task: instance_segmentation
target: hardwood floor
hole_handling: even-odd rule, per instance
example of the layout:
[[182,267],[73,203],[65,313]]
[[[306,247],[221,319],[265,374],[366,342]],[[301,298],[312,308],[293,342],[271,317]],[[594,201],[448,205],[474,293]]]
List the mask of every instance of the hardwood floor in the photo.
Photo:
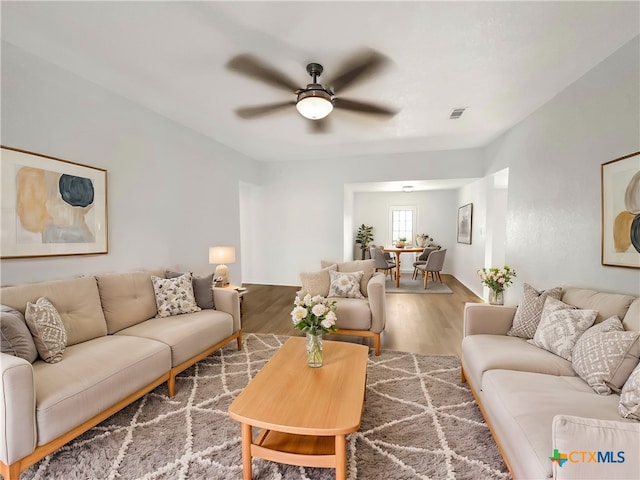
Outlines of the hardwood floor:
[[[460,355],[464,306],[465,302],[481,303],[482,299],[478,297],[452,276],[442,274],[443,282],[450,287],[454,294],[386,294],[387,308],[387,320],[385,330],[381,336],[382,348],[423,354]],[[245,333],[268,333],[280,335],[304,335],[294,328],[290,316],[295,294],[301,287],[251,284],[243,284],[248,290],[243,299],[243,311],[242,328]]]

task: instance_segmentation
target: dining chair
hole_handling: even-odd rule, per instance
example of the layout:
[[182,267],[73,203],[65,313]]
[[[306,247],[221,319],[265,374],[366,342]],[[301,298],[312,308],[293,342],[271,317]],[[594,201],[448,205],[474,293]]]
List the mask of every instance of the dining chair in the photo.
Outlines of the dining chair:
[[391,276],[393,271],[395,268],[395,261],[385,259],[385,253],[382,249],[376,246],[372,246],[370,249],[371,256],[375,263],[375,270],[378,271],[382,270],[386,272]]
[[426,264],[428,258],[431,252],[439,249],[439,247],[425,247],[424,251],[418,256],[413,264],[414,270],[412,279],[413,277],[414,281],[417,277],[418,271],[417,265],[422,265]]
[[442,283],[440,272],[442,270],[447,250],[448,249],[443,249],[439,250],[436,250],[430,253],[425,264],[416,266],[417,269],[423,272],[424,284],[424,289],[427,289],[428,283],[428,277],[430,273],[435,281],[437,280]]

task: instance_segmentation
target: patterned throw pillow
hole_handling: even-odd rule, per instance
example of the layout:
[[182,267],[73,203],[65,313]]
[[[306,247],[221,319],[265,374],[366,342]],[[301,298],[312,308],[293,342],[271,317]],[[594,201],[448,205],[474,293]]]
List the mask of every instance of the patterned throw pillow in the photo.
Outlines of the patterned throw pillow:
[[329,291],[329,297],[354,298],[365,298],[360,291],[360,282],[364,274],[362,271],[349,273],[345,272],[338,272],[330,270],[329,272],[331,281]]
[[640,331],[624,331],[622,323],[618,317],[614,316],[588,329],[578,340],[573,351],[572,365],[575,372],[591,386],[597,394],[608,395],[613,391],[618,392],[640,360]]
[[539,324],[544,304],[547,297],[556,299],[560,299],[562,291],[561,286],[541,292],[538,291],[525,282],[523,292],[523,296],[515,314],[512,326],[507,335],[529,339],[533,338]]
[[527,342],[551,352],[569,361],[572,361],[572,350],[580,336],[593,324],[598,314],[597,310],[582,310],[556,299],[548,297],[545,302],[542,313],[540,322],[533,339],[527,340]]
[[165,317],[194,312],[202,310],[196,303],[193,291],[191,273],[186,273],[183,275],[170,279],[166,279],[155,276],[151,276],[156,299],[156,303],[158,312],[156,317]]
[[622,388],[618,409],[620,415],[624,418],[632,419],[640,421],[640,365],[638,365],[631,374]]
[[65,328],[59,313],[50,301],[44,297],[40,297],[35,304],[28,302],[25,313],[25,319],[34,341],[37,350],[40,356],[45,362],[52,363],[56,363],[61,360],[67,344],[67,336]]
[[[201,309],[215,309],[213,293],[214,273],[204,276],[192,276],[192,286],[196,303]],[[186,272],[181,272],[165,271],[165,278],[175,278],[184,274]]]

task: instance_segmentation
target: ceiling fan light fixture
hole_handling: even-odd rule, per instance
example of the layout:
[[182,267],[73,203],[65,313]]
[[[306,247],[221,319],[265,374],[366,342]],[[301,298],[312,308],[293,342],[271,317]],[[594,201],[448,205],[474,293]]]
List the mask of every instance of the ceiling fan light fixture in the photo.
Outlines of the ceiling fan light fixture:
[[324,118],[331,113],[333,109],[333,105],[330,94],[323,89],[309,89],[299,93],[296,108],[301,115],[308,119],[317,120]]

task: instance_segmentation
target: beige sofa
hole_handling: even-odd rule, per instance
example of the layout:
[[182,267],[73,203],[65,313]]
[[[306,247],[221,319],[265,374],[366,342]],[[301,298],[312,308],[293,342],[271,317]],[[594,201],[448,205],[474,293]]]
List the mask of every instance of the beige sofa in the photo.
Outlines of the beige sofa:
[[0,302],[23,313],[28,302],[34,302],[42,296],[50,300],[60,314],[67,334],[67,345],[60,363],[47,363],[38,358],[33,364],[16,356],[1,353],[0,404],[0,471],[6,480],[17,480],[21,472],[63,445],[166,381],[169,396],[175,395],[175,375],[235,339],[241,349],[241,330],[238,294],[234,289],[213,289],[215,308],[171,317],[154,318],[157,312],[151,274],[164,278],[163,270],[117,274],[110,274],[0,288]]
[[[620,479],[640,478],[640,422],[623,418],[618,412],[619,394],[599,395],[573,371],[572,362],[529,343],[523,338],[508,336],[517,307],[498,306],[483,304],[467,304],[464,313],[464,336],[462,344],[462,375],[467,381],[493,434],[507,466],[514,478],[523,479],[565,478]],[[562,302],[584,309],[593,309],[599,312],[596,323],[616,314],[622,319],[625,330],[640,330],[640,299],[627,295],[608,294],[585,289],[567,288],[562,291]],[[556,448],[560,454],[570,455],[570,460],[561,467],[550,459]],[[601,452],[600,462],[594,452]],[[624,461],[617,456],[622,450]]]

